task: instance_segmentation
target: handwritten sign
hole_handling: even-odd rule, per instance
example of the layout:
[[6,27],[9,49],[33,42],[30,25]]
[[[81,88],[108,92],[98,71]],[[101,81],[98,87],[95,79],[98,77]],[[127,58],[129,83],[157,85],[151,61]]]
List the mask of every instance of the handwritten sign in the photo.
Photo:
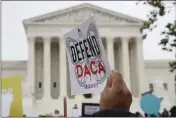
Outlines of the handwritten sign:
[[13,101],[13,89],[11,88],[7,89],[6,91],[6,89],[2,89],[2,115],[3,117],[7,117],[11,115],[10,114],[11,105]]
[[110,67],[106,56],[105,53],[104,47],[95,22],[94,17],[91,17],[86,21],[78,27],[72,30],[66,34],[64,36],[66,40],[66,46],[68,59],[70,75],[71,83],[71,94],[73,95],[77,94],[96,93],[101,93],[104,88],[107,81],[107,77],[110,73]]
[[93,114],[99,111],[100,109],[100,105],[96,103],[82,103],[82,117],[91,117],[92,115]]
[[3,78],[1,79],[2,85],[2,89],[1,87],[2,93],[0,97],[2,96],[2,116],[5,117],[9,116],[14,117],[22,117],[23,115],[22,97],[21,78],[17,76],[13,76],[15,77]]

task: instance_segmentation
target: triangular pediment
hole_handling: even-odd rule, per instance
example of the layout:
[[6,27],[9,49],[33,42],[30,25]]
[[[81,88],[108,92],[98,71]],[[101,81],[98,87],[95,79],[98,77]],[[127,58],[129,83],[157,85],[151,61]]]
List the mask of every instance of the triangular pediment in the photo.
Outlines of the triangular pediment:
[[97,23],[133,23],[143,23],[144,21],[140,19],[139,19],[129,16],[119,13],[109,10],[90,4],[86,3],[85,3],[80,5],[79,5],[65,9],[50,13],[35,17],[25,20],[24,19],[24,24],[33,23],[79,23],[85,20],[91,16],[94,16],[96,20]]

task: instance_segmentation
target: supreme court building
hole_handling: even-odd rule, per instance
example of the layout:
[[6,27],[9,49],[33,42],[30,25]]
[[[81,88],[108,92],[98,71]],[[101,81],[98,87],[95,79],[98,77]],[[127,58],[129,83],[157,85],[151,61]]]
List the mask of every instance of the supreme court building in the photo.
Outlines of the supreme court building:
[[142,93],[147,91],[155,85],[155,81],[163,81],[163,90],[168,98],[164,107],[168,104],[172,104],[175,103],[175,95],[174,78],[174,74],[169,72],[169,67],[168,62],[171,60],[155,60],[145,61],[143,57],[142,36],[139,29],[144,21],[130,16],[125,15],[89,4],[83,4],[61,10],[35,17],[23,21],[24,28],[26,33],[26,41],[28,41],[28,61],[16,61],[12,62],[4,61],[3,64],[2,73],[4,77],[14,75],[20,75],[23,80],[23,91],[24,113],[28,115],[28,114],[33,116],[42,113],[52,113],[57,108],[63,115],[63,96],[67,96],[68,100],[68,111],[72,108],[74,104],[78,104],[81,112],[81,102],[98,103],[100,96],[98,95],[92,95],[92,98],[86,98],[82,95],[78,95],[72,96],[70,88],[70,77],[69,73],[64,39],[63,35],[79,25],[85,20],[91,16],[95,16],[96,23],[102,39],[109,62],[112,69],[117,69],[121,71],[124,79],[128,87],[131,91],[133,95],[133,102],[131,108],[131,112],[140,111],[140,97]]

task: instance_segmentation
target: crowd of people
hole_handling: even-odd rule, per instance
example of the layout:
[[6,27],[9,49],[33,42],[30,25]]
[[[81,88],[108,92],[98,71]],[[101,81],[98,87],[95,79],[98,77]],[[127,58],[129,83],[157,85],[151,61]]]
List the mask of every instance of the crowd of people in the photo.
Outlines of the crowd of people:
[[[135,115],[137,117],[176,117],[176,106],[173,106],[168,112],[165,108],[163,112],[158,114],[160,116],[153,115],[149,115],[145,113],[143,116],[140,112],[136,112]],[[58,115],[46,114],[41,115],[41,114],[37,116],[40,117],[57,117],[55,116],[63,117],[63,115],[59,115],[59,113],[59,111],[57,110],[55,110],[55,113],[58,114]],[[23,115],[23,117],[28,117],[25,115]]]
[[145,113],[143,116],[140,112],[137,112],[135,113],[136,117],[172,117],[176,117],[176,106],[173,106],[168,112],[165,108],[164,111],[162,113],[158,113],[158,116],[156,115],[149,115]]

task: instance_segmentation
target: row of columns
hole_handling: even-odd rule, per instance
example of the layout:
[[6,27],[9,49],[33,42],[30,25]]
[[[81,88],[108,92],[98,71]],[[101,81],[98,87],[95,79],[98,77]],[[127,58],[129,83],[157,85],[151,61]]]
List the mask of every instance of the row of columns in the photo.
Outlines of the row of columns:
[[[43,37],[44,47],[44,56],[43,54],[44,64],[44,97],[42,98],[49,99],[51,98],[50,94],[51,80],[51,41],[52,37]],[[35,89],[34,85],[35,79],[35,43],[36,37],[27,37],[29,38],[28,43],[28,81],[29,79],[32,86],[32,93],[34,93]],[[59,51],[61,52],[59,52],[61,56],[59,57],[60,63],[60,73],[61,73],[59,78],[64,78],[63,80],[60,85],[60,93],[62,96],[66,96],[67,86],[66,88],[67,79],[64,79],[67,78],[66,65],[66,52],[65,47],[64,40],[60,40],[59,42],[60,46]],[[34,95],[35,97],[35,94]]]
[[[136,69],[137,75],[136,74],[137,78],[136,80],[137,85],[133,85],[134,86],[138,86],[138,92],[136,96],[140,96],[143,93],[149,90],[148,83],[145,77],[144,62],[143,54],[143,50],[142,37],[134,37],[136,38],[128,37],[123,37],[115,39],[115,37],[107,37],[107,54],[111,69],[114,69],[115,67],[115,61],[119,61],[118,60],[114,60],[115,58],[113,57],[117,54],[112,52],[114,52],[114,44],[116,40],[120,40],[122,53],[121,55],[122,65],[122,70],[121,70],[123,75],[123,79],[124,79],[128,88],[132,91],[132,80],[130,73],[131,72],[130,69]],[[134,60],[136,61],[136,65],[134,67],[130,68],[130,58],[132,58],[129,53],[130,48],[129,47],[130,42],[134,41],[136,48],[135,46],[134,50],[136,53]]]
[[[43,37],[44,43],[44,89],[44,97],[42,98],[49,99],[50,99],[50,89],[51,83],[50,85],[51,77],[51,58],[48,57],[51,57],[51,37]],[[63,96],[67,96],[67,76],[71,76],[69,75],[67,75],[66,68],[66,52],[64,39],[60,39],[59,41],[60,47],[59,45],[60,57],[59,55],[60,63],[60,80],[61,78],[60,85],[60,95]],[[123,77],[129,89],[131,89],[130,69],[130,65],[129,48],[129,44],[130,38],[121,38],[122,55],[122,69]],[[145,92],[147,88],[145,84],[144,73],[144,63],[142,49],[142,39],[136,39],[136,59],[138,63],[134,69],[137,69],[138,74],[137,75],[139,79],[138,80],[140,91],[139,93]],[[32,86],[33,84],[34,85],[35,73],[35,37],[29,37],[28,44],[29,48],[28,51],[29,49],[28,55],[29,53],[28,59],[29,57],[28,64],[28,79],[31,80]],[[111,69],[114,69],[115,68],[115,64],[114,62],[119,60],[114,60],[114,54],[115,56],[114,49],[114,45],[115,37],[108,37],[106,38],[107,46],[107,54]],[[34,88],[35,88],[33,85],[32,89],[32,90],[34,94]]]
[[[124,78],[127,85],[130,90],[131,88],[130,73],[130,69],[129,65],[130,65],[129,59],[130,61],[129,54],[129,46],[128,48],[129,44],[130,38],[121,38],[120,41],[121,39],[122,53],[122,68],[123,78]],[[115,53],[113,53],[114,51],[114,46],[115,38],[113,37],[109,37],[107,43],[108,47],[107,45],[107,50],[108,58],[110,65],[111,69],[115,69],[115,61],[119,61],[117,60],[113,60],[115,59],[114,57]]]

